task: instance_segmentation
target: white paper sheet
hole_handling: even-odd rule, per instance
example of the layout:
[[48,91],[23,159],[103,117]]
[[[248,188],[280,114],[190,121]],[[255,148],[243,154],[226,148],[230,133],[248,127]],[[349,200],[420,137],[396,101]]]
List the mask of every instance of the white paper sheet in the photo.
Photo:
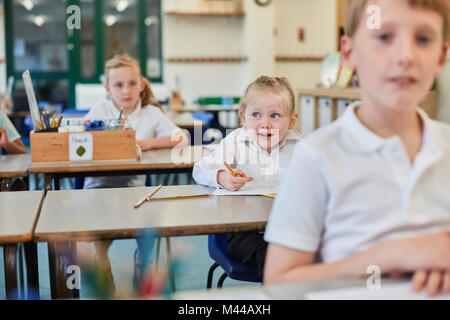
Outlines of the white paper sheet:
[[450,294],[440,294],[432,298],[430,298],[424,290],[418,293],[414,293],[412,290],[412,284],[408,282],[407,283],[383,285],[381,282],[381,288],[371,290],[366,287],[358,287],[346,288],[322,291],[315,292],[311,292],[305,295],[305,299],[310,300],[424,300],[428,299],[439,300],[450,300]]
[[276,194],[278,190],[277,191],[277,186],[273,185],[258,185],[250,183],[247,183],[243,188],[238,191],[232,191],[225,189],[216,189],[213,194],[217,196],[232,196],[253,195],[257,195]]

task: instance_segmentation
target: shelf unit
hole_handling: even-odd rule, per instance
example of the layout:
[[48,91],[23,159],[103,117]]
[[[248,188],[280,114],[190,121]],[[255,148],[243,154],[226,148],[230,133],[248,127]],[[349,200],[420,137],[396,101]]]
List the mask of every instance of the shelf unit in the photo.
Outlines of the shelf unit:
[[245,12],[243,11],[224,12],[212,11],[168,11],[164,14],[171,16],[232,16],[241,17],[245,16]]
[[[348,100],[351,102],[361,99],[361,90],[358,88],[347,88],[343,89],[339,88],[316,88],[312,89],[298,89],[297,94],[298,92],[300,111],[300,117],[307,114],[313,114],[314,122],[314,127],[315,129],[319,128],[319,120],[320,116],[319,111],[319,98],[328,98],[330,102],[330,111],[331,117],[330,121],[336,120],[338,116],[337,104],[339,99]],[[424,100],[418,105],[424,110],[425,110],[430,118],[436,119],[437,111],[437,95],[436,91],[430,91]],[[303,97],[309,97],[314,100],[306,106],[302,105]],[[313,108],[313,110],[307,110],[303,108]]]
[[278,55],[276,56],[275,57],[275,61],[278,62],[313,62],[320,63],[326,58],[323,56],[314,56],[306,55],[290,56]]

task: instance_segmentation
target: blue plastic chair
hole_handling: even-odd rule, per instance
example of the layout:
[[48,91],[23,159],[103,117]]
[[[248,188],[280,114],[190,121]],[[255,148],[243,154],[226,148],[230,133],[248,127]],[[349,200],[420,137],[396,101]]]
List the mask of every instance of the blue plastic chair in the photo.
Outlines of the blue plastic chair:
[[207,283],[207,289],[211,289],[213,276],[215,269],[220,266],[225,271],[218,281],[217,287],[221,288],[225,279],[228,277],[234,280],[252,282],[262,282],[262,278],[259,277],[254,269],[247,265],[231,257],[228,252],[227,241],[227,234],[210,234],[208,237],[208,249],[210,257],[216,262],[209,268]]

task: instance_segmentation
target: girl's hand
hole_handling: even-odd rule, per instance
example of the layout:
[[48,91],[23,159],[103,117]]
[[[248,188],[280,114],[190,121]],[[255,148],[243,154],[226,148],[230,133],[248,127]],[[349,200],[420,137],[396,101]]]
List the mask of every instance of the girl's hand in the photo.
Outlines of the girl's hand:
[[431,298],[439,293],[450,293],[450,270],[445,271],[441,271],[437,270],[433,271],[419,270],[414,273],[412,280],[413,291],[418,292],[425,288],[426,288],[427,293]]
[[218,172],[217,179],[218,184],[229,190],[233,191],[237,191],[241,189],[245,184],[253,180],[253,178],[249,177],[247,177],[245,173],[242,171],[238,169],[234,169],[234,171],[239,175],[235,177],[230,173],[230,172],[222,170]]
[[136,140],[137,145],[138,144],[142,151],[144,151],[148,150],[153,149],[152,143],[152,139],[149,139],[145,140]]

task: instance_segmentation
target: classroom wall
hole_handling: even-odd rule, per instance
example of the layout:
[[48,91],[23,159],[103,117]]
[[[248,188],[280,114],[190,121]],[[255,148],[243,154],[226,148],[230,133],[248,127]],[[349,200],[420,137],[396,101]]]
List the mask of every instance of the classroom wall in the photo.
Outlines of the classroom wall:
[[[275,55],[292,56],[322,56],[334,52],[337,47],[337,6],[335,0],[317,0],[313,1],[297,0],[285,0],[281,1],[275,1],[275,25],[277,29],[277,35],[275,38]],[[285,76],[290,79],[294,87],[301,88],[309,88],[314,87],[321,68],[321,63],[301,62],[278,62],[275,66],[275,74]],[[303,28],[305,32],[305,41],[301,43],[298,39],[298,28]]]
[[[164,62],[164,82],[172,89],[178,89],[185,100],[191,102],[201,95],[241,95],[248,83],[262,75],[273,75],[284,76],[291,80],[294,87],[314,87],[321,67],[321,63],[276,63],[274,59],[276,55],[325,55],[335,50],[337,38],[336,30],[337,18],[335,0],[291,0],[273,1],[269,7],[258,7],[253,0],[243,0],[242,5],[246,15],[242,17],[186,17],[163,15],[163,43],[164,57],[185,56],[246,56],[248,61],[239,63],[213,63],[201,64]],[[163,12],[174,10],[193,11],[200,9],[201,0],[163,0]],[[298,28],[304,28],[306,35],[305,42],[298,42]]]
[[[210,16],[173,16],[163,14],[163,50],[165,59],[173,57],[246,56],[245,35],[244,30],[248,28],[244,17]],[[186,101],[191,102],[200,96],[241,95],[249,78],[248,71],[250,69],[249,62],[231,63],[176,63],[164,61],[164,81],[170,88],[179,90]],[[190,0],[186,1],[163,0],[163,12],[176,9],[184,11],[193,11],[201,9],[198,1]]]

